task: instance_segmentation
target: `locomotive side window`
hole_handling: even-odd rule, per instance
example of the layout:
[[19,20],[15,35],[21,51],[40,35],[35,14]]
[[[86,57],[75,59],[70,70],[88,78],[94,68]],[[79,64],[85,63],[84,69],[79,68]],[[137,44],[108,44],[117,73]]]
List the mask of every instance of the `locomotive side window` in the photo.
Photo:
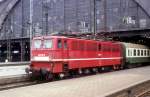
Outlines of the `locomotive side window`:
[[36,41],[35,39],[33,43],[34,47],[35,48],[37,49],[41,47],[42,41],[40,39],[36,39]]
[[46,39],[45,41],[44,39],[43,48],[52,48],[52,40],[50,39]]
[[65,39],[64,44],[64,49],[67,49],[67,41]]
[[57,43],[57,47],[60,48],[62,48],[62,43],[61,39],[58,39]]

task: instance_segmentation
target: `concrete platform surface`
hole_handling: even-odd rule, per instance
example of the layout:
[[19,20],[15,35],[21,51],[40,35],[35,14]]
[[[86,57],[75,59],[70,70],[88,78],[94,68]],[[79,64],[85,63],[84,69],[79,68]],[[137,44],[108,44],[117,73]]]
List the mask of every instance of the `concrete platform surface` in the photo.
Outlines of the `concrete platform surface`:
[[[12,84],[12,83],[16,83],[19,82],[17,83],[29,80],[29,78],[27,74],[18,74],[18,75],[4,76],[0,76],[0,87],[1,89],[1,85]],[[0,97],[1,97],[1,96],[0,95]]]
[[133,69],[125,70],[114,72],[107,73],[94,75],[90,76],[83,77],[79,78],[75,78],[66,80],[63,80],[52,82],[36,85],[29,86],[18,88],[8,90],[0,91],[0,97],[103,97],[111,93],[124,89],[142,82],[150,80],[150,66],[146,67],[138,68]]
[[29,67],[26,65],[23,65],[19,66],[10,66],[0,67],[0,80],[1,78],[2,77],[4,77],[7,76],[5,77],[10,76],[21,75],[26,74],[25,69],[25,68]]

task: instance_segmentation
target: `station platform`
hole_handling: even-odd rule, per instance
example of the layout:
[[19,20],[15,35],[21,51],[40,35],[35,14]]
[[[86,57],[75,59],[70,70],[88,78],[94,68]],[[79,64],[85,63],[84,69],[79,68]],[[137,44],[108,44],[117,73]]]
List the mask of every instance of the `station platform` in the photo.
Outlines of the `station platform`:
[[[29,80],[28,75],[24,74],[20,74],[16,75],[12,75],[10,76],[11,75],[7,76],[0,76],[0,89],[2,84],[3,85],[9,84],[22,82],[28,80]],[[1,97],[1,96],[0,95],[0,97]]]
[[17,88],[1,91],[0,92],[0,97],[42,97],[106,97],[106,96],[116,92],[127,88],[144,82],[150,80],[150,66],[145,67],[137,68],[132,69],[124,70],[113,72],[105,73],[89,76],[77,78],[70,79],[57,81],[46,83],[35,85],[28,86],[24,87]]
[[25,69],[25,68],[29,67],[26,65],[23,65],[19,66],[8,66],[2,67],[4,66],[0,67],[0,79],[3,77],[14,76],[18,75],[22,75],[26,74]]
[[26,74],[25,69],[26,68],[29,66],[30,62],[29,61],[26,61],[22,62],[6,62],[0,63],[0,80],[1,78],[7,76],[5,77],[10,76],[22,75]]

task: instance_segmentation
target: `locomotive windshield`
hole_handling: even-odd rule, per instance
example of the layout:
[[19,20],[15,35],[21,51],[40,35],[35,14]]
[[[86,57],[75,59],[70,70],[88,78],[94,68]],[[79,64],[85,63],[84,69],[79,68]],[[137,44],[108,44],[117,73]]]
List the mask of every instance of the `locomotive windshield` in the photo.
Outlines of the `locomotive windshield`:
[[44,39],[43,48],[52,48],[52,40],[50,39],[46,39],[45,41]]
[[41,48],[42,41],[40,39],[36,39],[35,41],[34,39],[34,44],[33,42],[34,48],[39,49],[37,48]]

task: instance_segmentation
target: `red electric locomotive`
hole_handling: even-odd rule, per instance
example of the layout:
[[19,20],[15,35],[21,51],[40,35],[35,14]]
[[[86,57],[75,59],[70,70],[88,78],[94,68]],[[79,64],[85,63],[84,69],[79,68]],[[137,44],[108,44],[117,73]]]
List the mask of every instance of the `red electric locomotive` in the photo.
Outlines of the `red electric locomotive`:
[[91,40],[82,39],[74,38],[70,38],[62,36],[40,36],[42,37],[37,37],[33,38],[32,44],[31,55],[31,61],[30,70],[34,76],[37,75],[42,75],[46,77],[47,78],[52,78],[53,75],[57,75],[61,77],[63,77],[67,75],[69,73],[76,72],[81,73],[89,71],[87,70],[91,70],[95,71],[99,68],[106,67],[112,67],[115,69],[121,67],[122,57],[121,45],[118,43],[114,42],[110,42]]

